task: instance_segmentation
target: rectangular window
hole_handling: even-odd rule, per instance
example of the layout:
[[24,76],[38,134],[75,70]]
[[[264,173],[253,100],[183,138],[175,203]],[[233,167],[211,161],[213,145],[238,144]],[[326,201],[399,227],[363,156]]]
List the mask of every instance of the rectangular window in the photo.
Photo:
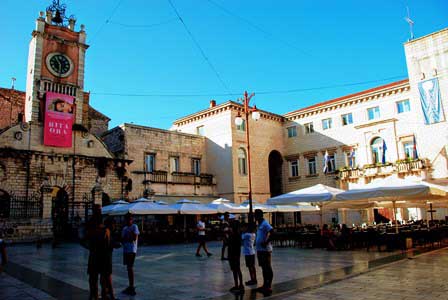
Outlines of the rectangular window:
[[297,160],[291,160],[293,161],[289,161],[290,169],[290,177],[298,177],[299,175],[299,161]]
[[179,157],[170,157],[170,169],[171,173],[174,172],[179,172],[180,170],[179,161]]
[[314,127],[312,122],[310,123],[308,123],[304,124],[305,129],[305,133],[308,134],[310,134],[314,132]]
[[196,134],[203,136],[205,135],[205,129],[203,125],[201,126],[196,127]]
[[193,158],[192,161],[192,172],[197,176],[199,176],[201,172],[201,160],[199,159]]
[[246,166],[246,158],[240,157],[238,160],[238,164],[239,174],[242,175],[247,175]]
[[352,114],[353,113],[347,113],[349,114],[344,114],[340,117],[342,117],[342,125],[345,126],[353,123]]
[[288,127],[287,130],[288,134],[288,138],[295,137],[297,136],[297,127],[295,126],[290,126],[292,127]]
[[399,101],[395,104],[397,104],[397,110],[398,114],[411,111],[410,110],[410,103],[408,99],[400,101]]
[[316,158],[314,157],[310,158],[308,158],[308,174],[311,175],[315,175],[317,174],[316,169]]
[[403,143],[405,158],[409,158],[413,159],[414,157],[414,143],[412,142],[407,142]]
[[371,108],[370,108],[367,110],[368,114],[368,120],[370,120],[379,119],[380,117],[380,111],[379,106]]
[[323,130],[329,129],[332,128],[332,119],[330,118],[326,119],[323,119],[322,122],[322,126]]
[[155,154],[145,154],[144,161],[144,168],[146,172],[154,172],[155,168]]
[[246,120],[244,119],[242,119],[242,121],[241,125],[236,125],[237,130],[241,131],[245,131],[246,129]]

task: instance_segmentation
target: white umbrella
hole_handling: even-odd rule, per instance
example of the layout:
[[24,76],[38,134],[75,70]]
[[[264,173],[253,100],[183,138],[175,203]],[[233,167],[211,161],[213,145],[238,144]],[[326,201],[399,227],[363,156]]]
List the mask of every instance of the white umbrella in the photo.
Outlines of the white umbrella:
[[307,188],[301,189],[288,193],[284,194],[268,199],[267,203],[272,205],[276,205],[295,204],[299,202],[327,202],[333,200],[336,195],[343,192],[343,190],[321,184],[318,184]]
[[[408,200],[425,202],[431,199],[439,199],[443,197],[446,197],[447,193],[445,189],[439,186],[432,184],[420,182],[415,182],[408,180],[399,178],[395,175],[389,176],[389,177],[376,179],[370,183],[341,193],[336,196],[336,200],[340,202],[340,206],[356,204],[358,203],[370,206],[374,203],[383,203],[383,205],[391,201],[395,220],[396,218],[396,205]],[[396,232],[398,232],[398,224],[396,221]]]
[[193,215],[211,214],[215,214],[218,212],[217,209],[212,208],[206,205],[200,203],[196,201],[186,200],[188,199],[183,199],[178,201],[175,203],[177,204],[169,205],[169,207],[175,210],[180,214]]
[[122,200],[119,200],[115,201],[109,205],[102,207],[102,214],[109,214],[113,212],[115,210],[124,205],[129,204],[127,201]]
[[314,206],[307,203],[306,204],[292,205],[271,205],[276,208],[276,212],[292,212],[311,211],[318,211],[320,210],[318,206]]
[[215,200],[208,204],[209,207],[216,210],[219,213],[223,213],[227,212],[232,213],[247,213],[248,209],[235,204],[236,203],[231,203],[230,200],[224,199],[225,198],[220,198]]
[[[271,205],[265,204],[261,204],[253,200],[252,201],[253,207],[253,211],[257,210],[255,209],[260,209],[265,213],[269,213],[276,212],[276,207]],[[240,208],[242,208],[246,209],[245,213],[248,213],[249,211],[249,200],[246,200],[240,204]]]
[[145,215],[166,214],[177,214],[176,210],[168,206],[155,203],[151,200],[145,199],[144,197],[126,205],[124,205],[112,211],[111,215],[123,215],[129,213],[137,215]]
[[432,184],[421,182],[415,182],[399,178],[394,175],[388,177],[374,180],[370,183],[363,186],[360,186],[355,189],[345,191],[336,195],[336,201],[384,201],[415,200],[422,200],[435,199],[444,197],[447,193],[443,187]]

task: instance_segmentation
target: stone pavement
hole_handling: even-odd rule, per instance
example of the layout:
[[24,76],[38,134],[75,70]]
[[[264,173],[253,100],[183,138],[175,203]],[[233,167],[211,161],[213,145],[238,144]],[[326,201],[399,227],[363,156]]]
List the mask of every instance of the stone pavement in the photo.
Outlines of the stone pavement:
[[[276,248],[273,257],[274,273],[274,294],[269,298],[278,299],[322,299],[331,297],[337,299],[350,299],[351,295],[357,295],[358,299],[383,299],[385,289],[375,286],[376,282],[390,289],[389,293],[396,296],[397,291],[407,290],[403,295],[415,294],[415,290],[405,287],[412,286],[417,278],[421,280],[421,274],[426,278],[423,282],[439,291],[446,291],[446,285],[442,286],[440,282],[430,279],[436,274],[444,274],[442,267],[448,260],[448,249],[409,260],[400,253],[355,251],[328,251],[316,249]],[[237,299],[227,291],[233,285],[232,276],[227,263],[219,259],[220,243],[210,243],[209,247],[215,255],[210,258],[194,258],[195,244],[162,246],[140,247],[136,264],[136,281],[138,296],[128,297],[118,292],[127,286],[126,270],[121,263],[121,250],[114,253],[114,286],[120,299],[163,299],[167,300],[182,299]],[[0,299],[64,299],[87,299],[88,287],[86,269],[87,251],[76,244],[67,244],[54,249],[47,245],[40,249],[30,245],[21,245],[8,248],[10,263],[0,279],[1,286],[7,286],[7,290],[0,289]],[[385,268],[349,279],[342,279],[397,260],[402,260]],[[263,296],[248,288],[244,296],[238,299],[257,299]],[[246,281],[249,277],[242,262],[243,277]],[[316,287],[332,281],[339,282],[314,289]],[[422,284],[417,292],[425,291]],[[409,270],[402,272],[402,265]],[[401,285],[395,285],[397,277]],[[358,282],[359,278],[369,278],[361,279],[362,285]],[[262,274],[258,269],[259,280]],[[12,298],[15,294],[21,297]],[[396,277],[394,282],[390,277]],[[363,295],[367,298],[358,298]]]
[[418,256],[412,259],[407,259],[396,262],[370,272],[304,292],[296,293],[292,296],[286,297],[286,295],[278,296],[272,299],[298,300],[300,299],[313,300],[331,299],[334,300],[384,300],[390,299],[399,300],[437,300],[448,299],[448,283],[447,279],[448,273],[448,249],[444,248]]

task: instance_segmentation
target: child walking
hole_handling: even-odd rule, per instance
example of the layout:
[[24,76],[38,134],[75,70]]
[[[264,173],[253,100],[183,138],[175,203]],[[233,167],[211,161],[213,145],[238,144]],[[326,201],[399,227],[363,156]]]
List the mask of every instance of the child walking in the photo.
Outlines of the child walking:
[[240,267],[241,245],[241,240],[240,223],[237,221],[232,221],[230,225],[230,230],[228,248],[228,256],[229,264],[233,274],[234,280],[234,287],[230,288],[230,292],[235,293],[244,293],[244,288],[241,269]]
[[255,264],[255,256],[256,252],[254,246],[256,237],[255,230],[255,224],[251,223],[249,224],[245,224],[242,226],[243,230],[242,238],[243,244],[243,252],[245,256],[246,267],[248,268],[250,276],[250,280],[244,283],[248,286],[257,284],[257,280]]

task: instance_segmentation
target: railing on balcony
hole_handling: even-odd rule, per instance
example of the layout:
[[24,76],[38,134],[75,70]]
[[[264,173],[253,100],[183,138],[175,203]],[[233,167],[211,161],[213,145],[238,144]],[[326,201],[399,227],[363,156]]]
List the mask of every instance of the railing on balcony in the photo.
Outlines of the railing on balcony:
[[166,171],[160,170],[156,170],[152,172],[142,171],[133,171],[134,174],[139,174],[144,176],[142,184],[151,183],[169,183],[176,184],[207,185],[211,185],[215,184],[214,180],[214,176],[210,174],[201,173],[199,176],[194,173],[186,172],[173,172],[170,174]]
[[195,184],[195,178],[197,176],[193,173],[185,172],[172,172],[171,175],[171,181],[172,183],[181,184]]
[[402,173],[418,172],[426,168],[426,160],[422,159],[415,160],[399,160],[394,164],[390,163],[382,164],[378,164],[364,165],[362,169],[354,168],[355,169],[350,169],[347,167],[339,170],[339,179],[344,180],[355,179],[363,176],[365,177],[386,176],[395,173],[404,174]]
[[355,169],[344,169],[340,171],[340,175],[339,176],[342,180],[355,179],[356,179],[362,176],[362,171],[357,168]]
[[419,159],[417,160],[409,160],[397,161],[396,166],[398,174],[399,173],[404,173],[413,172],[421,170],[425,168],[425,163],[423,160]]

